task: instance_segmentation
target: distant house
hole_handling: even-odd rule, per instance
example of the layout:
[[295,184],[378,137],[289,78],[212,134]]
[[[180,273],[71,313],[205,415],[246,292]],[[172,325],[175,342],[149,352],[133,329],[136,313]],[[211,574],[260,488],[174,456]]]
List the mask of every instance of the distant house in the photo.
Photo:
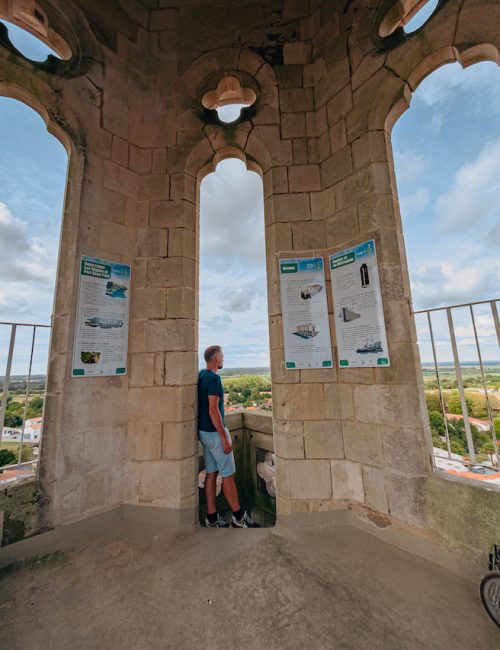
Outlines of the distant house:
[[25,441],[38,441],[40,438],[42,426],[42,417],[37,417],[35,418],[27,419],[25,423],[24,436]]

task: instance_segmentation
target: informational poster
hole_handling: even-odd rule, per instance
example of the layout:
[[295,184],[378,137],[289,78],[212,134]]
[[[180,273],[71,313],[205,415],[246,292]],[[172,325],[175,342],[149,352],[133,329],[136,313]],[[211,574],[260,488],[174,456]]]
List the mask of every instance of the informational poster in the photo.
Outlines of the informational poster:
[[128,331],[131,269],[128,265],[85,256],[82,256],[80,266],[79,291],[74,345],[72,377],[80,377],[118,375],[127,374]]
[[375,242],[371,239],[357,246],[332,255],[329,257],[334,310],[334,317],[340,367],[377,367],[390,365],[378,270]]
[[281,293],[285,355],[285,364],[287,369],[328,368],[333,366],[325,282],[324,266],[322,257],[312,258],[281,259],[279,263],[280,269]]

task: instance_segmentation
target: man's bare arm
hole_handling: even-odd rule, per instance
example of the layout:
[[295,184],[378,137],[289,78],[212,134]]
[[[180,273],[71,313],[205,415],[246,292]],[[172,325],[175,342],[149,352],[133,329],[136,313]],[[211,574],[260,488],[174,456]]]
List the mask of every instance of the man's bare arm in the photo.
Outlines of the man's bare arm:
[[209,414],[212,422],[217,431],[220,435],[225,453],[231,453],[232,447],[226,435],[224,426],[218,404],[219,404],[219,396],[210,395],[208,396],[209,406]]

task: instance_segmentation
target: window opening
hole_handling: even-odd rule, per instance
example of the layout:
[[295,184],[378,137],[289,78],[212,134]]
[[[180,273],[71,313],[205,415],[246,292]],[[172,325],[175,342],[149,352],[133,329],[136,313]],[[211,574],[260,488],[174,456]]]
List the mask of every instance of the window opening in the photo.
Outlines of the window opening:
[[7,27],[8,37],[12,44],[22,55],[31,60],[37,62],[44,62],[50,54],[58,59],[67,59],[71,58],[71,52],[69,48],[59,36],[57,36],[59,43],[57,50],[43,42],[39,37],[34,35],[28,31],[6,20],[1,19],[0,23]]
[[[260,175],[247,169],[242,161],[235,159],[225,159],[218,164],[216,170],[204,178],[200,190],[200,348],[199,352],[200,368],[204,368],[203,351],[210,345],[221,345],[224,352],[224,368],[220,373],[225,388],[225,413],[230,422],[231,414],[252,412],[255,432],[239,431],[233,435],[236,464],[236,480],[241,502],[252,511],[252,517],[263,525],[273,525],[275,520],[276,474],[272,433],[268,434],[272,405],[269,346],[263,188]],[[204,475],[200,474],[200,514],[204,519]],[[220,507],[228,514],[222,495],[218,497]],[[203,458],[200,457],[200,473],[204,470]],[[268,427],[259,427],[259,422],[267,423]]]
[[[2,145],[2,155],[0,159],[0,241],[2,245],[0,300],[0,418],[3,422],[0,431],[0,484],[11,483],[36,473],[42,426],[42,415],[45,392],[50,326],[59,243],[59,237],[66,179],[67,155],[61,144],[47,132],[46,127],[39,115],[16,99],[0,98],[0,141]],[[10,368],[10,382],[6,390],[8,368]]]
[[483,62],[465,69],[456,64],[443,66],[424,80],[413,95],[411,107],[397,122],[392,133],[396,174],[406,245],[425,391],[431,426],[435,463],[438,470],[500,486],[500,460],[498,452],[500,437],[500,351],[494,316],[500,309],[498,290],[500,275],[497,251],[500,217],[500,135],[491,125],[500,123],[500,71],[494,62]]
[[439,4],[439,0],[428,0],[417,12],[412,14],[410,19],[405,22],[404,31],[409,34],[417,30],[427,22]]

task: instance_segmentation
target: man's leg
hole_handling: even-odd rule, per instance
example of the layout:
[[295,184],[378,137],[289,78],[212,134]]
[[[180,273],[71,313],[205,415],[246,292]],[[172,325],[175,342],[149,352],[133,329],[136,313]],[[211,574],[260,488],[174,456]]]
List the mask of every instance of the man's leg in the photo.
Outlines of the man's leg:
[[227,477],[223,477],[222,482],[222,489],[225,497],[229,505],[232,512],[236,512],[240,511],[240,504],[238,495],[237,488],[235,481],[235,474],[231,474],[233,475]]
[[214,472],[206,473],[205,486],[205,493],[207,509],[207,514],[211,515],[216,513],[216,483],[218,474],[218,470]]

